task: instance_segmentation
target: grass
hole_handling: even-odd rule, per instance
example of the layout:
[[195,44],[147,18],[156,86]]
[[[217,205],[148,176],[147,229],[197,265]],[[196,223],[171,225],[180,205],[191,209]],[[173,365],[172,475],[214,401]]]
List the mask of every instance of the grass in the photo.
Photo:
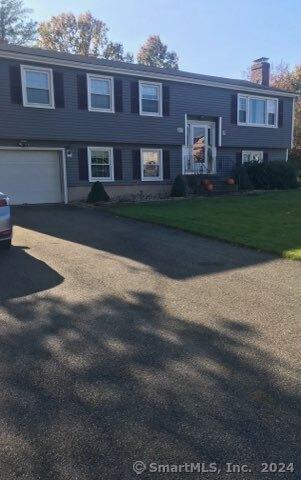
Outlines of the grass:
[[250,196],[203,198],[156,203],[117,205],[110,208],[112,212],[118,215],[169,226],[173,227],[202,236],[209,236],[257,249],[278,254],[286,258],[301,260],[301,190],[288,190],[286,191],[278,191]]

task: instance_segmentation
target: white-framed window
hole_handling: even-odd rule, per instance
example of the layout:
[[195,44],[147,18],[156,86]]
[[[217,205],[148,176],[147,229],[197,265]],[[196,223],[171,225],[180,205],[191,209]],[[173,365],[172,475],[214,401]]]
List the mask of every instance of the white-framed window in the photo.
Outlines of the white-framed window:
[[88,146],[88,158],[89,180],[90,182],[99,181],[105,182],[106,181],[114,181],[114,168],[113,147],[98,147]]
[[239,94],[237,100],[237,121],[238,125],[266,127],[276,128],[278,124],[278,99],[251,96]]
[[263,151],[245,150],[247,151],[242,151],[242,163],[250,162],[252,161],[260,163],[263,162]]
[[114,113],[114,82],[113,77],[96,75],[92,74],[87,74],[88,103],[88,109],[91,111],[103,112]]
[[267,100],[267,122],[269,126],[274,126],[276,125],[277,109],[278,105],[277,101],[273,99],[274,100]]
[[21,78],[22,84],[23,106],[27,107],[44,108],[54,108],[54,97],[53,78],[52,69],[25,65],[21,65]]
[[238,99],[238,123],[242,123],[243,124],[247,123],[247,97],[241,96],[239,96]]
[[157,116],[162,116],[162,84],[160,83],[149,82],[143,81],[139,81],[139,97],[140,115]]
[[142,181],[158,181],[163,180],[163,172],[162,149],[141,149],[141,177]]

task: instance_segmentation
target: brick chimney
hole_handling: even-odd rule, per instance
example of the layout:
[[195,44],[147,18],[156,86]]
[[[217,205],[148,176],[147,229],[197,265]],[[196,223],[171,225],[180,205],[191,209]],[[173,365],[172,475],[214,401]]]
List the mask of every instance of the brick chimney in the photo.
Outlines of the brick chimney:
[[254,60],[251,66],[251,81],[255,83],[267,86],[269,86],[270,78],[270,65],[268,61],[269,59],[265,57],[264,57]]

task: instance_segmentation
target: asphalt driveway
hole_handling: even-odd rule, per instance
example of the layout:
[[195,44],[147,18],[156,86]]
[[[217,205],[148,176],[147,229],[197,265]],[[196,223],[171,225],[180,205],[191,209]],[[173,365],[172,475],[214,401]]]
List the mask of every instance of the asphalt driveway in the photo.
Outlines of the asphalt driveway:
[[[19,207],[14,210],[15,236],[12,251],[0,253],[0,479],[61,480],[137,479],[132,467],[135,461],[145,462],[146,470],[139,478],[218,478],[225,479],[300,478],[300,450],[297,436],[300,431],[300,390],[298,369],[300,356],[300,263],[278,259],[272,256],[168,229],[119,218],[94,210],[60,206],[56,207]],[[294,464],[295,473],[261,473],[262,462]],[[246,465],[244,474],[226,473],[226,462]],[[203,468],[203,473],[185,473],[192,463],[205,462],[192,468]],[[221,470],[220,474],[207,472],[210,462],[215,462]],[[172,473],[159,474],[160,468],[167,472],[170,467]]]

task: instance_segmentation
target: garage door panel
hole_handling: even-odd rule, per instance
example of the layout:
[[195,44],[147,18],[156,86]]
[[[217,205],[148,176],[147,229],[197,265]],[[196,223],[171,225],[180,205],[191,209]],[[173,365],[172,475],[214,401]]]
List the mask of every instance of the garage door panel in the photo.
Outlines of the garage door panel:
[[0,191],[4,192],[10,196],[12,204],[22,204],[26,203],[30,204],[41,203],[57,203],[62,202],[62,188],[61,169],[59,153],[54,151],[13,151],[0,150]]

